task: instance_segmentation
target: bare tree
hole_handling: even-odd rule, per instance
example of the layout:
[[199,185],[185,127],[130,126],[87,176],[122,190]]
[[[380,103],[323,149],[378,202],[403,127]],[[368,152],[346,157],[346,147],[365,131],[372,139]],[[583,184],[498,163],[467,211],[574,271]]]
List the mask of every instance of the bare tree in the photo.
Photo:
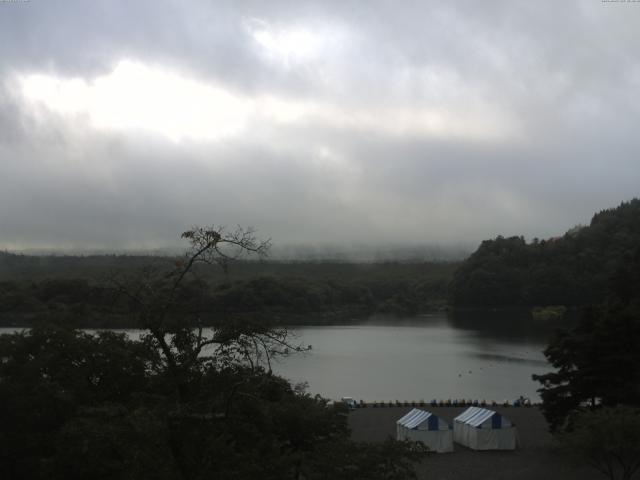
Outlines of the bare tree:
[[245,255],[267,256],[271,240],[259,240],[252,228],[245,229],[239,226],[234,231],[228,231],[223,227],[209,227],[195,226],[181,235],[190,245],[183,259],[176,261],[172,269],[152,267],[144,269],[140,274],[126,278],[114,276],[112,282],[120,294],[128,298],[132,310],[137,316],[140,324],[148,333],[142,337],[161,352],[164,360],[163,366],[175,381],[180,395],[185,394],[190,377],[198,372],[198,368],[204,364],[214,365],[218,368],[244,362],[252,369],[262,366],[271,374],[272,357],[307,350],[301,345],[294,343],[287,329],[270,325],[251,318],[234,318],[216,322],[215,327],[206,329],[202,317],[202,310],[197,306],[198,296],[186,295],[190,286],[202,299],[210,285],[201,279],[196,268],[199,263],[221,267],[226,274],[231,263]]

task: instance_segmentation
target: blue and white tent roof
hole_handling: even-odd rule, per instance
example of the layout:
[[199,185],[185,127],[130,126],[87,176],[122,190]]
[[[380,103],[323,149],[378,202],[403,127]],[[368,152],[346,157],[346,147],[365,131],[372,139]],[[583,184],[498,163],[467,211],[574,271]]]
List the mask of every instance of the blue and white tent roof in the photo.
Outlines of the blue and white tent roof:
[[437,417],[437,416],[429,412],[414,408],[408,413],[397,421],[397,424],[406,428],[411,429],[417,428],[426,423],[427,430],[432,430],[449,429],[448,425]]
[[454,421],[466,424],[476,428],[481,426],[491,418],[491,428],[503,428],[512,426],[511,422],[497,412],[479,407],[470,407],[454,419]]

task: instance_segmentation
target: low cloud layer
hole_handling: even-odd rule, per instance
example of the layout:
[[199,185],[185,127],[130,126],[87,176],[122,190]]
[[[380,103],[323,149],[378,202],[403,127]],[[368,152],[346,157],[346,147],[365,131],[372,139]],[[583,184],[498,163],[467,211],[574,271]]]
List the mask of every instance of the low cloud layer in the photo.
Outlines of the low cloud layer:
[[640,141],[636,131],[640,118],[640,5],[624,3],[584,2],[409,2],[399,5],[384,1],[359,4],[347,2],[56,2],[0,3],[0,249],[93,250],[152,249],[179,246],[179,233],[193,224],[252,225],[279,245],[467,245],[498,235],[557,236],[576,223],[587,223],[594,212],[638,195],[640,164],[636,158]]

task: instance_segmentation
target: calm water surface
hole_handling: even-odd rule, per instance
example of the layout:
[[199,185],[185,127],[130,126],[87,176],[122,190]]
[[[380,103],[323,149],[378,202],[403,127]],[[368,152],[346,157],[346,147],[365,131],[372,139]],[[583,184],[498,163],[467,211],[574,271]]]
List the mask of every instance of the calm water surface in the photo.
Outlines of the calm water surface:
[[[536,401],[538,384],[530,379],[533,373],[543,373],[551,370],[542,353],[556,325],[533,321],[527,314],[479,313],[436,314],[402,319],[375,316],[363,322],[347,325],[292,327],[297,341],[313,347],[309,353],[293,355],[274,363],[274,370],[295,383],[307,381],[309,393],[331,398],[348,396],[369,401],[420,400],[459,398],[495,400],[514,399],[522,394]],[[137,336],[140,331],[128,330],[131,336]],[[1,334],[16,329],[0,329]]]
[[532,373],[543,373],[550,370],[542,352],[555,327],[523,317],[501,314],[459,314],[455,316],[444,313],[400,320],[375,316],[365,323],[345,326],[323,326],[299,328],[295,330],[301,342],[312,346],[311,353],[283,359],[276,367],[279,373],[295,382],[308,381],[310,391],[331,398],[346,396],[373,401],[463,398],[495,400],[513,399],[521,395],[537,400],[538,383],[531,380]]

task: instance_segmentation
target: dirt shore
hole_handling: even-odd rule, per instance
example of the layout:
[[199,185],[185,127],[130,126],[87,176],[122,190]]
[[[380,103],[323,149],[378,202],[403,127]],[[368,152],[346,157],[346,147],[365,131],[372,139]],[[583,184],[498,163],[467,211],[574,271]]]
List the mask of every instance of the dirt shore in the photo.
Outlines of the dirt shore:
[[[446,454],[429,454],[417,467],[418,478],[433,480],[500,480],[504,479],[525,480],[598,480],[603,476],[587,465],[583,465],[559,452],[553,438],[548,432],[547,423],[538,408],[491,407],[514,422],[518,430],[518,448],[514,451],[476,451],[454,444],[454,452]],[[395,437],[395,422],[413,407],[358,408],[350,413],[349,423],[354,441],[382,441],[389,436]],[[454,417],[464,411],[466,407],[423,407],[424,410],[431,411],[451,424]]]

